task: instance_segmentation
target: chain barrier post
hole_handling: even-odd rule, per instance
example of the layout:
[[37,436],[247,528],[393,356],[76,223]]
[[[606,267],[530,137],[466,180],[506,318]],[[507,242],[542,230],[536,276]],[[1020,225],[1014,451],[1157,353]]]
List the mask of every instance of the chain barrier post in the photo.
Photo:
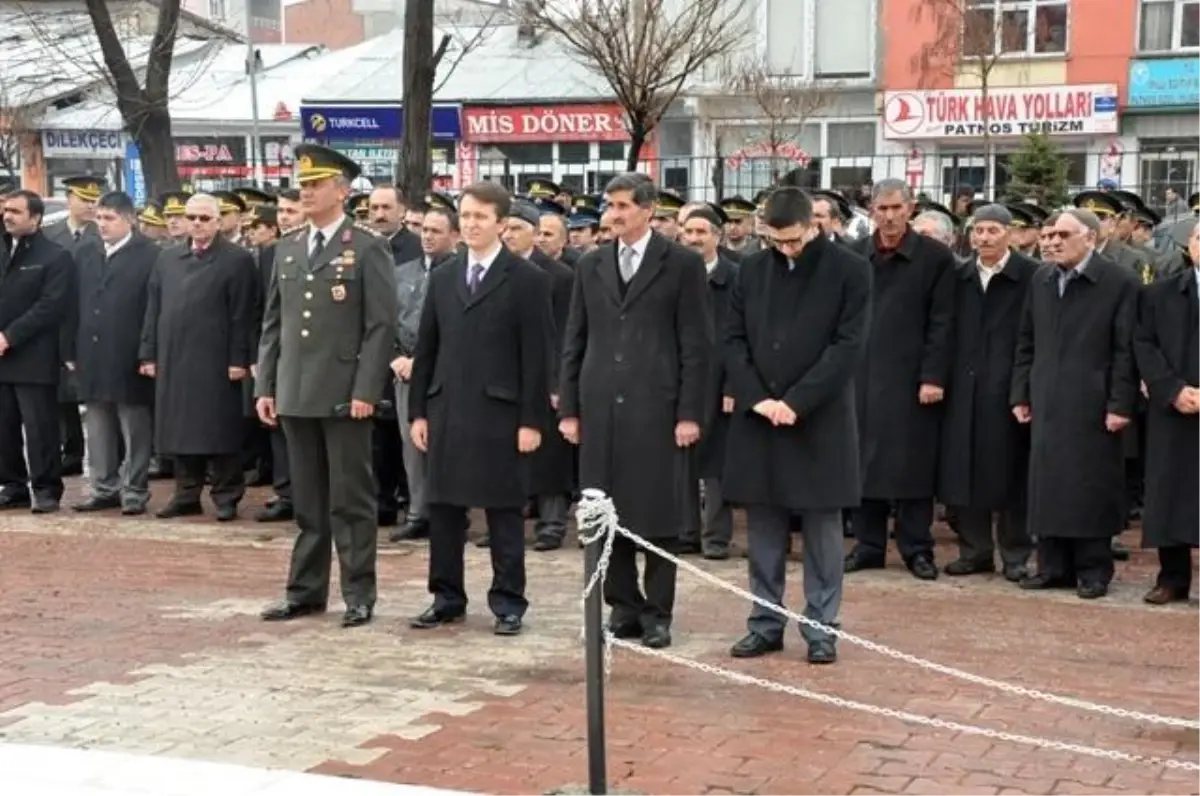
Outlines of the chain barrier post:
[[[586,675],[586,695],[588,770],[589,792],[595,796],[607,793],[604,679],[605,675],[605,641],[603,623],[602,584],[595,583],[585,596],[584,616]],[[585,547],[584,585],[591,584],[596,575],[605,541],[606,534],[597,532],[599,527],[585,529],[594,537]],[[598,489],[584,489],[581,497],[584,502],[602,500],[605,495]],[[597,519],[596,525],[603,523],[604,519]]]

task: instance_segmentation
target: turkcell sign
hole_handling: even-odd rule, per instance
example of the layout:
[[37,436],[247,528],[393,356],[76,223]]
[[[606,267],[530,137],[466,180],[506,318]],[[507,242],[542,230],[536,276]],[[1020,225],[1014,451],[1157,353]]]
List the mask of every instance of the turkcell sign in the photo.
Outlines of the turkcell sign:
[[120,159],[124,157],[126,150],[126,136],[120,131],[94,130],[44,130],[42,134],[43,155],[48,158]]
[[[340,141],[370,139],[377,140],[396,140],[403,136],[404,114],[401,104],[355,105],[302,105],[300,110],[303,134],[306,139],[322,141]],[[457,105],[435,105],[432,110],[432,135],[435,140],[457,141],[462,138],[461,107]]]

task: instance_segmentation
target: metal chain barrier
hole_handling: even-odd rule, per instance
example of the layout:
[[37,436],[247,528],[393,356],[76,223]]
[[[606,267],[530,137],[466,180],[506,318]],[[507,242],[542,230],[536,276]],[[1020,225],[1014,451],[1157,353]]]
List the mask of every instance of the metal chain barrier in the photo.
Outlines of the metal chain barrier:
[[[826,625],[769,602],[678,557],[621,526],[612,500],[597,490],[586,490],[577,510],[580,539],[585,545],[604,541],[597,569],[585,586],[583,601],[603,579],[611,558],[613,541],[618,533],[708,583],[795,621],[880,654],[928,670],[1018,696],[1125,719],[1188,729],[1200,729],[1200,721],[1140,712],[1050,693],[989,678],[912,655]],[[612,649],[617,646],[738,682],[817,701],[933,727],[975,734],[1013,742],[1104,758],[1199,771],[1200,765],[1191,762],[1105,750],[992,730],[857,702],[755,678],[741,673],[702,663],[614,638],[606,629],[606,672],[610,670]]]

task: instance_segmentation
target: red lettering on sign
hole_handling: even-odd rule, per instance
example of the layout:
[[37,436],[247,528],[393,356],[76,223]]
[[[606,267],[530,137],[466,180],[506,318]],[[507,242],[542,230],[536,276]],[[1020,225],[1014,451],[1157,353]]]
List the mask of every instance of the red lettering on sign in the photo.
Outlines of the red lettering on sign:
[[583,105],[566,105],[507,107],[468,107],[463,110],[466,123],[465,140],[478,143],[527,142],[620,142],[629,140],[621,107],[615,104],[587,104]]

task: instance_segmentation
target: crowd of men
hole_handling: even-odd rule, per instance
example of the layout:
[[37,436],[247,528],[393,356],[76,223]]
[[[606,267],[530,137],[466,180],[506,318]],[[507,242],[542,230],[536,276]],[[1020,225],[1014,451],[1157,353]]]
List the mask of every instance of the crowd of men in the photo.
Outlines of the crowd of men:
[[[949,209],[917,198],[903,180],[880,180],[860,210],[839,193],[780,186],[753,197],[689,203],[637,172],[614,177],[601,196],[575,196],[539,179],[517,197],[489,181],[411,204],[392,186],[350,195],[359,167],[334,149],[298,146],[298,190],[169,194],[141,209],[93,176],[70,179],[67,220],[43,228],[43,199],[22,189],[4,197],[5,244],[0,254],[0,508],[58,511],[65,471],[86,454],[89,494],[74,510],[144,514],[153,472],[169,473],[176,486],[159,519],[201,514],[206,485],[218,521],[235,521],[248,483],[273,484],[258,521],[294,521],[298,528],[284,599],[263,611],[264,620],[285,621],[327,610],[333,547],[337,549],[347,628],[371,622],[376,598],[375,558],[379,526],[394,526],[391,541],[429,538],[429,606],[410,621],[419,630],[459,622],[467,611],[463,558],[471,509],[485,510],[493,575],[487,598],[498,636],[520,634],[525,614],[525,519],[533,516],[535,551],[562,547],[578,489],[598,486],[612,497],[625,527],[682,555],[729,557],[735,506],[747,512],[749,580],[756,596],[783,604],[787,556],[797,531],[803,540],[805,616],[837,627],[844,573],[884,567],[890,535],[910,573],[923,580],[997,571],[1024,589],[1070,588],[1085,600],[1105,596],[1114,572],[1114,538],[1140,510],[1143,545],[1158,549],[1160,571],[1147,603],[1187,600],[1200,525],[1198,293],[1200,240],[1193,217],[1186,248],[1150,244],[1155,216],[1136,196],[1113,190],[1083,192],[1062,210],[978,202]],[[618,536],[604,585],[612,632],[659,649],[671,644],[676,570],[670,560],[646,553],[640,573],[635,543]],[[783,649],[783,617],[755,606],[732,655],[750,658]],[[938,503],[958,533],[958,557],[938,570],[931,532]],[[809,662],[836,661],[834,637],[804,626]]]

